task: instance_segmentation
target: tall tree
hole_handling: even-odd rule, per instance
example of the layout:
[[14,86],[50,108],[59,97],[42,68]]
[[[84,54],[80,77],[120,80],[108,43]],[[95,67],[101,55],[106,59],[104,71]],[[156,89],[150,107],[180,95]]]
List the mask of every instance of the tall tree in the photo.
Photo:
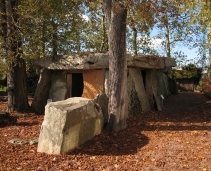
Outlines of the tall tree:
[[107,130],[116,132],[126,128],[126,119],[128,115],[127,112],[127,89],[126,91],[127,83],[127,74],[126,51],[126,28],[127,10],[125,4],[118,0],[104,0],[104,4],[107,24],[108,28],[109,56],[109,113],[109,119],[107,127]]
[[[49,56],[52,57],[53,61],[57,59],[60,55],[66,54],[70,52],[76,52],[81,50],[80,28],[83,23],[82,14],[84,10],[79,8],[83,1],[67,0],[40,0],[34,1],[22,0],[22,2],[19,6],[19,13],[21,16],[21,31],[23,35],[24,42],[23,46],[24,56],[27,60]],[[50,84],[52,72],[45,69],[40,71],[40,78],[37,87],[35,91],[34,98],[32,104],[32,110],[38,113],[43,113],[45,103],[48,97],[48,91]],[[37,108],[37,104],[43,103],[42,108]]]
[[[148,26],[150,22],[153,27],[154,25],[158,33],[158,35],[153,38],[157,39],[158,38],[163,40],[162,44],[166,46],[164,47],[165,51],[165,56],[172,57],[173,50],[176,45],[181,45],[186,43],[186,47],[190,42],[194,42],[192,40],[193,36],[191,35],[192,25],[190,27],[190,22],[187,22],[190,20],[192,13],[190,14],[188,10],[184,8],[186,8],[185,0],[176,1],[170,0],[162,1],[164,0],[144,0],[145,4],[145,8],[149,11],[148,13],[146,9],[145,15],[147,16]],[[140,21],[141,25],[142,24],[144,23]],[[181,10],[183,7],[184,9],[185,10]],[[152,19],[149,18],[154,18]]]
[[5,53],[5,62],[8,66],[7,73],[7,80],[8,102],[8,106],[7,110],[12,111],[16,109],[20,111],[29,109],[28,108],[28,103],[26,83],[26,74],[25,67],[26,69],[25,60],[21,58],[21,54],[22,54],[21,50],[22,42],[21,38],[17,33],[19,22],[18,23],[19,16],[17,12],[18,0],[1,0],[0,8],[1,12],[0,14],[1,22],[1,37],[3,37],[4,42],[2,42]]
[[26,59],[31,59],[48,56],[54,56],[67,53],[74,51],[74,52],[79,50],[81,45],[78,41],[78,38],[80,41],[80,32],[84,26],[83,25],[83,17],[82,19],[83,10],[81,7],[82,1],[78,1],[72,0],[71,1],[65,0],[40,0],[34,1],[22,0],[19,6],[19,14],[21,17],[21,34],[22,32],[24,42],[23,47],[24,55]]
[[85,25],[86,25],[85,29],[83,29],[82,35],[86,41],[84,41],[85,43],[85,48],[90,51],[108,51],[108,37],[106,28],[105,23],[105,16],[103,8],[103,4],[102,0],[97,0],[95,1],[89,1],[85,3],[86,9],[86,20]]
[[155,24],[154,17],[154,6],[151,4],[154,4],[154,1],[148,0],[144,0],[140,2],[136,1],[135,0],[128,10],[128,15],[127,22],[128,26],[127,33],[127,49],[131,50],[133,55],[137,55],[141,53],[144,54],[148,53],[152,53],[152,49],[150,49],[149,44],[149,42],[147,38],[149,36],[150,30],[153,26]]
[[187,34],[186,30],[188,26],[187,23],[190,18],[188,14],[179,10],[180,6],[182,6],[183,2],[175,2],[170,0],[166,1],[157,1],[155,13],[155,17],[157,21],[157,25],[156,23],[157,28],[161,30],[158,37],[160,38],[164,38],[165,50],[167,58],[168,57],[172,57],[172,50],[177,43],[181,43],[182,42],[187,38]]
[[210,55],[208,55],[211,43],[210,29],[211,17],[211,1],[209,0],[195,0],[191,1],[191,3],[187,0],[183,0],[184,4],[180,10],[183,12],[187,12],[190,17],[190,21],[188,22],[189,30],[187,31],[191,32],[192,39],[189,40],[189,44],[192,44],[191,48],[194,47],[194,48],[198,48],[198,59],[197,63],[199,63],[203,66]]

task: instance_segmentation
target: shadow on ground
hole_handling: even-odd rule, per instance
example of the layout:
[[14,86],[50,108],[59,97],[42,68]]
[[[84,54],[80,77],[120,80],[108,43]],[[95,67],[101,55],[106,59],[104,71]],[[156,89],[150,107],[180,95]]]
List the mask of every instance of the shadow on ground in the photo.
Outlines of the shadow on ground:
[[211,105],[210,103],[206,103],[207,99],[206,98],[203,94],[199,93],[179,93],[178,95],[174,95],[164,100],[164,106],[162,111],[151,112],[145,113],[142,115],[142,119],[144,122],[142,126],[144,131],[145,130],[151,131],[156,130],[191,130],[189,131],[196,130],[211,130],[210,126],[211,118]]
[[110,133],[104,132],[73,151],[68,154],[79,154],[102,155],[122,155],[133,154],[137,152],[137,149],[141,148],[149,143],[149,138],[142,134],[143,131],[177,131],[188,130],[192,131],[197,130],[211,130],[210,124],[211,120],[211,104],[206,104],[206,99],[204,95],[199,93],[179,93],[178,95],[174,95],[164,100],[164,105],[162,111],[154,111],[143,113],[139,116],[128,119],[128,129],[124,130],[117,133]]
[[128,126],[128,128],[117,133],[109,133],[105,131],[99,135],[94,137],[93,139],[88,141],[73,151],[68,153],[68,154],[72,155],[75,154],[79,154],[100,155],[116,155],[114,156],[133,154],[137,153],[137,149],[141,148],[149,143],[149,138],[144,135],[140,132],[142,131],[140,126],[134,124],[133,126]]

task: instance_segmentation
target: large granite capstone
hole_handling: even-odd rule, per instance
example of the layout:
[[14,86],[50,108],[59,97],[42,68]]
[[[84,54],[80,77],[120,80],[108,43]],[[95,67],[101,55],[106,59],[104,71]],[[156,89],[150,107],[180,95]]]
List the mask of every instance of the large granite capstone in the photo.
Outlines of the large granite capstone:
[[49,154],[62,154],[74,148],[88,140],[94,137],[95,135],[100,134],[103,126],[103,116],[102,111],[99,105],[92,100],[80,97],[71,98],[61,101],[53,102],[46,105],[45,110],[45,115],[43,123],[42,123],[38,146],[38,152],[43,152]]
[[[51,57],[41,58],[34,61],[34,66],[54,70],[74,70],[79,69],[83,70],[96,69],[104,69],[109,68],[109,56],[108,52],[106,53],[72,53],[65,55],[58,55],[55,60]],[[130,67],[137,67],[143,69],[163,69],[167,67],[172,67],[176,66],[176,64],[175,59],[171,58],[164,57],[160,57],[155,55],[144,55],[132,56],[128,54],[127,53],[126,59],[127,57],[127,66]]]

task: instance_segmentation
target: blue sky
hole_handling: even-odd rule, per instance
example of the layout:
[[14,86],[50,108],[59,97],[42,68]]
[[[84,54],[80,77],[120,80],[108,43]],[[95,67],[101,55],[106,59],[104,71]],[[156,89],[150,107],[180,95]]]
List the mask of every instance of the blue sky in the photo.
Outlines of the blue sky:
[[183,53],[188,56],[186,57],[190,60],[194,59],[199,57],[197,53],[197,49],[196,48],[194,49],[190,49],[184,46],[182,47],[178,47],[175,49],[181,50],[179,51],[185,52]]
[[[184,55],[186,55],[188,60],[190,60],[190,62],[196,62],[196,59],[200,58],[199,54],[198,56],[198,48],[194,48],[190,49],[190,48],[184,45],[183,46],[181,42],[181,45],[177,45],[174,49],[171,50],[176,51],[180,51],[184,53]],[[158,49],[160,48],[158,47],[162,47],[161,46],[162,39],[153,39],[154,48],[155,46],[157,50]],[[155,29],[153,29],[150,36],[152,37],[157,35],[158,33],[159,32]]]

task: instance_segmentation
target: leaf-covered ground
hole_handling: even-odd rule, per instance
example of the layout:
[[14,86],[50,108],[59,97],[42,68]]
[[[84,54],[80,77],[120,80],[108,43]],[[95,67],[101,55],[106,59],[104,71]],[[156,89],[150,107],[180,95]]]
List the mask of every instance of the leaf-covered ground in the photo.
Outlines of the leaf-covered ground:
[[[0,170],[19,170],[23,171],[27,170],[37,170],[41,171],[48,170],[54,171],[61,170],[108,170],[106,171],[115,170],[153,170],[182,171],[191,170],[189,171],[211,170],[211,104],[206,102],[205,98],[202,94],[196,93],[180,93],[180,94],[172,96],[164,100],[163,112],[155,111],[140,114],[139,116],[128,119],[128,128],[117,133],[110,133],[104,132],[67,154],[63,155],[49,155],[42,153],[37,153],[37,145],[16,145],[7,142],[13,138],[32,139],[38,137],[41,124],[43,120],[43,116],[35,115],[31,113],[21,115],[18,113],[10,113],[12,120],[0,126]],[[0,110],[5,110],[6,106],[5,98],[1,97]]]

